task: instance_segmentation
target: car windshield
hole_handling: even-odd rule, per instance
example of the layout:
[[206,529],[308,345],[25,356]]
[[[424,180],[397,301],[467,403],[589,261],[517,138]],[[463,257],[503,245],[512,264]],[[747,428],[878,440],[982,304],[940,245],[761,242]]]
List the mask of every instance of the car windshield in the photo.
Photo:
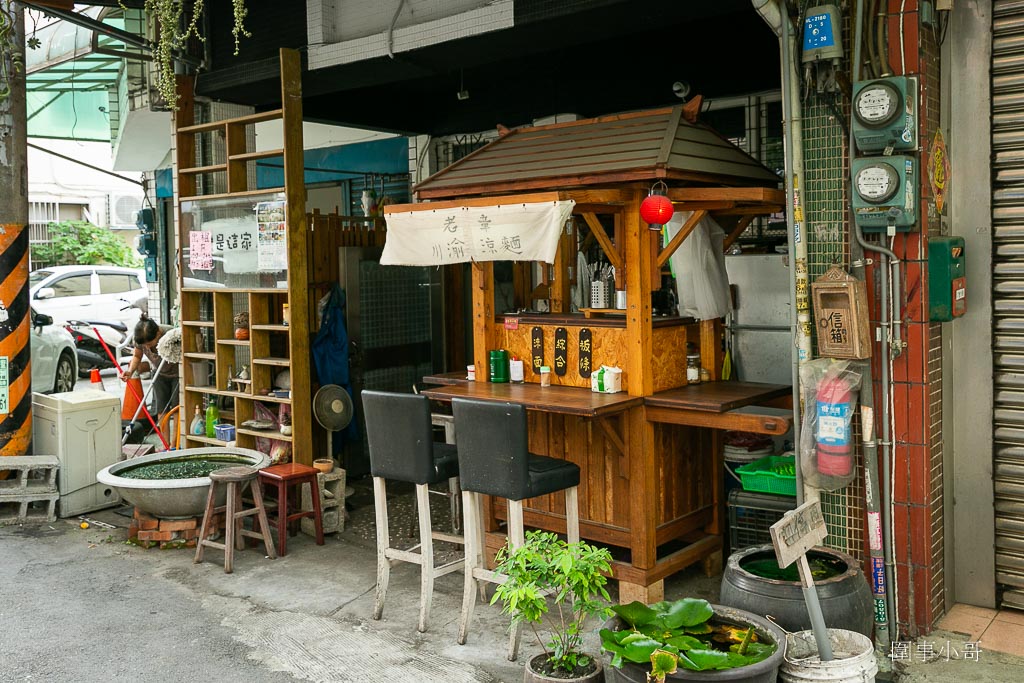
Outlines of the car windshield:
[[52,274],[52,271],[44,270],[39,270],[32,272],[29,276],[29,286],[32,287],[37,285]]

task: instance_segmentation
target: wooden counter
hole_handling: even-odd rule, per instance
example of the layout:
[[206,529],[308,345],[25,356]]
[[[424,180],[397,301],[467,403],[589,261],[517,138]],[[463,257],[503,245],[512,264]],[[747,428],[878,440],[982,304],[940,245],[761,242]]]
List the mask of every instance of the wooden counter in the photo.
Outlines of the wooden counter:
[[783,385],[737,382],[711,382],[691,385],[657,393],[644,398],[646,419],[652,422],[727,430],[745,431],[780,436],[788,432],[792,425],[792,414],[768,409],[757,410],[753,406],[774,406],[791,401],[791,387]]
[[449,401],[453,398],[463,398],[497,402],[509,402],[522,405],[528,410],[586,417],[597,417],[616,413],[642,404],[643,399],[622,393],[609,394],[593,392],[584,388],[559,386],[542,387],[534,383],[507,383],[468,382],[461,384],[425,390],[421,393],[434,400]]

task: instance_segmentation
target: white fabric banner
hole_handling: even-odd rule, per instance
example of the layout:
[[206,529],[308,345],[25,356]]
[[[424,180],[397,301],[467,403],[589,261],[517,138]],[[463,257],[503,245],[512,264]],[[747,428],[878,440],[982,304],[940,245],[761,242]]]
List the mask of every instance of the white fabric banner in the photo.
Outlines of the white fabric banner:
[[381,265],[427,266],[476,261],[530,261],[553,262],[562,230],[576,202],[564,201],[410,211],[385,214],[387,229],[386,240],[381,259]]

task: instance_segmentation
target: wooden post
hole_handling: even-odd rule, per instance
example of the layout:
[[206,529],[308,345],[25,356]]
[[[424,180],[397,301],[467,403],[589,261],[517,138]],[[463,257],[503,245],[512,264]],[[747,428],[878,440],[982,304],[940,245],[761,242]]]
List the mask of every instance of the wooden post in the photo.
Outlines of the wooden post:
[[[646,396],[653,393],[653,333],[650,288],[652,265],[652,242],[654,235],[640,220],[639,211],[642,193],[635,190],[621,215],[621,231],[625,249],[625,283],[627,295],[626,342],[628,357],[625,378],[630,396]],[[657,491],[657,466],[653,424],[647,421],[642,406],[630,410],[627,417],[629,438],[627,444],[630,473],[632,564],[639,569],[652,569],[656,563],[657,497],[652,493]],[[663,594],[663,580],[648,586],[620,581],[620,593],[647,602]]]
[[289,335],[290,367],[292,394],[292,418],[293,426],[292,457],[294,462],[311,465],[313,460],[310,376],[310,363],[308,301],[309,284],[307,268],[305,231],[306,231],[304,158],[301,68],[301,59],[297,50],[280,49],[282,121],[284,140],[284,170],[287,205],[286,210],[288,253],[288,286],[290,310],[296,312],[292,317]]
[[473,327],[473,356],[476,369],[477,381],[489,381],[489,358],[488,353],[494,346],[494,334],[493,330],[494,316],[494,287],[493,262],[473,262],[472,267]]

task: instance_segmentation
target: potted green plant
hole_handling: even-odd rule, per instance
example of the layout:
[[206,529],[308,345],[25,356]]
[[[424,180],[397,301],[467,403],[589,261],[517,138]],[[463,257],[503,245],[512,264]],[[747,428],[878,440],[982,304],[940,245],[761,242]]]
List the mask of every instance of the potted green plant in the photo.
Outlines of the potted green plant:
[[775,683],[785,648],[785,635],[781,628],[750,612],[710,604],[705,600],[686,598],[672,602],[660,602],[648,606],[638,602],[613,607],[616,616],[608,621],[600,632],[603,648],[611,657],[607,680],[616,683],[661,683],[667,680],[758,683]]
[[607,549],[595,547],[584,542],[568,543],[550,532],[532,531],[526,535],[525,544],[510,550],[507,546],[500,549],[496,558],[498,571],[508,578],[498,587],[491,603],[501,601],[504,613],[511,615],[513,628],[527,623],[545,652],[527,661],[523,683],[536,683],[548,681],[572,681],[592,683],[604,680],[601,663],[598,658],[581,651],[585,622],[590,617],[604,617],[608,615],[608,594],[605,587],[610,570],[611,554]]

